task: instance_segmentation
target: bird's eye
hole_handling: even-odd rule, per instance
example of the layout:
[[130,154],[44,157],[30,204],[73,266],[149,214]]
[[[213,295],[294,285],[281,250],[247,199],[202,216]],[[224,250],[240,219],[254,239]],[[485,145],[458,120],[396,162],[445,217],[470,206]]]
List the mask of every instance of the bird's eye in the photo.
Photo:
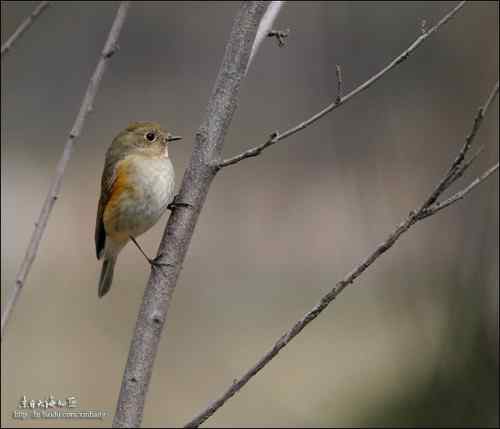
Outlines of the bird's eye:
[[151,142],[155,140],[156,136],[154,132],[150,132],[146,134],[146,139],[150,141]]

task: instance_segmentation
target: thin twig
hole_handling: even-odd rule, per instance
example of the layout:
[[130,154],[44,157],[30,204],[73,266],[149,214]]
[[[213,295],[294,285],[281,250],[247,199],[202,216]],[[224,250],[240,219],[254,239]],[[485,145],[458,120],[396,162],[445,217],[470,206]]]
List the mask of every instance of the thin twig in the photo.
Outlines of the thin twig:
[[[483,106],[480,107],[474,119],[472,128],[467,136],[463,145],[458,155],[450,167],[447,172],[434,191],[429,197],[425,204],[428,208],[437,201],[438,197],[456,181],[470,165],[472,161],[466,162],[464,165],[465,158],[482,124],[485,115],[488,110],[490,105],[499,92],[499,82],[497,81]],[[471,160],[474,161],[476,157],[474,155]]]
[[254,43],[252,49],[249,62],[248,61],[247,72],[251,64],[263,41],[268,35],[276,19],[282,8],[286,2],[284,1],[271,1],[267,9],[265,14],[260,23]]
[[320,111],[308,119],[282,133],[276,132],[274,138],[270,138],[265,142],[238,155],[221,161],[216,165],[221,168],[233,165],[247,158],[258,156],[263,150],[276,143],[289,137],[317,121],[328,113],[343,105],[356,96],[368,88],[390,71],[405,61],[418,47],[441,27],[453,18],[464,5],[466,1],[462,1],[440,20],[437,24],[421,35],[402,53],[395,58],[384,68],[339,100],[337,99]]
[[457,202],[462,199],[470,192],[480,184],[490,177],[494,173],[499,170],[499,163],[497,163],[482,174],[473,181],[465,188],[459,191],[446,200],[436,203],[424,211],[422,213],[419,220],[424,219],[435,214],[441,210]]
[[[382,255],[394,245],[399,238],[415,224],[419,221],[454,203],[469,193],[472,189],[480,184],[498,168],[498,164],[486,172],[467,187],[442,203],[442,206],[432,206],[432,202],[454,183],[448,180],[446,187],[442,185],[448,175],[453,174],[454,169],[450,168],[447,175],[434,189],[418,210],[410,212],[407,218],[381,243],[376,247],[374,251],[341,280],[308,312],[299,320],[282,336],[278,340],[269,351],[262,356],[255,365],[250,368],[240,379],[234,379],[231,385],[223,394],[184,426],[190,428],[199,426],[211,416],[244,386],[263,368],[295,337],[329,305],[346,287],[352,283]],[[466,140],[467,148],[471,145],[481,125],[482,120],[478,122],[476,117],[472,130]],[[480,111],[483,118],[492,100],[498,92],[498,82]]]
[[56,173],[52,180],[50,187],[37,221],[24,257],[16,277],[15,285],[3,312],[1,326],[1,337],[3,341],[6,326],[11,316],[17,300],[25,283],[31,267],[34,261],[50,215],[53,207],[58,198],[64,173],[71,156],[74,145],[82,130],[86,118],[91,109],[99,88],[100,83],[108,64],[109,58],[116,52],[118,39],[130,6],[130,1],[122,1],[119,7],[96,68],[91,78],[76,118],[56,168]]
[[260,23],[266,13],[269,1],[245,1],[241,6],[234,21],[223,59],[209,102],[204,121],[196,134],[194,148],[190,162],[184,176],[176,203],[183,203],[173,210],[164,232],[146,288],[137,320],[119,395],[113,427],[137,427],[141,424],[146,396],[162,332],[168,321],[168,313],[179,275],[196,225],[211,184],[217,172],[214,163],[220,156],[227,131],[235,111],[241,84],[247,71],[253,45],[255,55],[255,40]]
[[450,178],[450,183],[454,183],[464,175],[472,164],[474,163],[484,150],[484,146],[480,146],[472,156],[467,160],[464,159],[462,164],[454,173]]
[[20,25],[16,30],[7,40],[1,47],[1,51],[0,55],[2,56],[10,50],[15,42],[19,39],[26,30],[31,26],[38,16],[40,16],[45,9],[50,5],[50,1],[42,1],[32,12]]

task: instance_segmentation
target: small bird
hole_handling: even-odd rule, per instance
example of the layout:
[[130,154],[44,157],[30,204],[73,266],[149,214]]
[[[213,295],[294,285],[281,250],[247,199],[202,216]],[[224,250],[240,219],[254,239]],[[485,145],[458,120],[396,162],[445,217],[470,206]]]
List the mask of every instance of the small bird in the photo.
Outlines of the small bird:
[[135,239],[151,228],[166,210],[173,197],[175,180],[173,165],[169,158],[168,147],[170,142],[182,139],[164,131],[156,122],[134,122],[116,136],[106,154],[101,183],[101,192],[97,212],[95,235],[96,253],[98,259],[104,258],[98,288],[98,296],[102,298],[109,290],[112,283],[114,268],[118,254],[131,239],[148,260],[153,263],[144,253]]

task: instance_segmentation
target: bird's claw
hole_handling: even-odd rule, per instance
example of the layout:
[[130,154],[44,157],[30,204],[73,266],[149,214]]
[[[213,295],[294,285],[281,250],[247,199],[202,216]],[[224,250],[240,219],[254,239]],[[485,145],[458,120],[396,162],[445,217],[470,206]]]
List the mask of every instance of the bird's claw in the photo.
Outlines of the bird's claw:
[[168,263],[162,262],[160,261],[161,257],[162,256],[158,256],[153,259],[148,259],[148,261],[153,268],[157,268],[170,267],[174,265]]
[[172,202],[167,206],[168,209],[172,211],[179,207],[188,208],[193,208],[193,205],[184,202],[178,201],[179,199],[179,194],[176,194]]

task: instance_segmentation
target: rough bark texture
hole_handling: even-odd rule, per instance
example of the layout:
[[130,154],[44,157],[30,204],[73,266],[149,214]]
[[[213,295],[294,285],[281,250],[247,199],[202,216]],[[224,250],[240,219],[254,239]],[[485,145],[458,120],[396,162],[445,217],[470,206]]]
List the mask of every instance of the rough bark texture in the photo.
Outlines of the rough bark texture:
[[156,261],[157,265],[153,266],[146,288],[136,325],[122,384],[115,417],[113,423],[113,427],[140,427],[146,395],[161,334],[165,325],[169,308],[180,271],[200,213],[211,183],[218,170],[217,164],[220,157],[226,133],[236,108],[241,81],[245,75],[257,29],[269,2],[257,1],[243,3],[235,19],[222,64],[210,98],[204,121],[196,134],[194,150],[183,180],[177,201],[189,205],[176,208],[170,217],[162,238]]

